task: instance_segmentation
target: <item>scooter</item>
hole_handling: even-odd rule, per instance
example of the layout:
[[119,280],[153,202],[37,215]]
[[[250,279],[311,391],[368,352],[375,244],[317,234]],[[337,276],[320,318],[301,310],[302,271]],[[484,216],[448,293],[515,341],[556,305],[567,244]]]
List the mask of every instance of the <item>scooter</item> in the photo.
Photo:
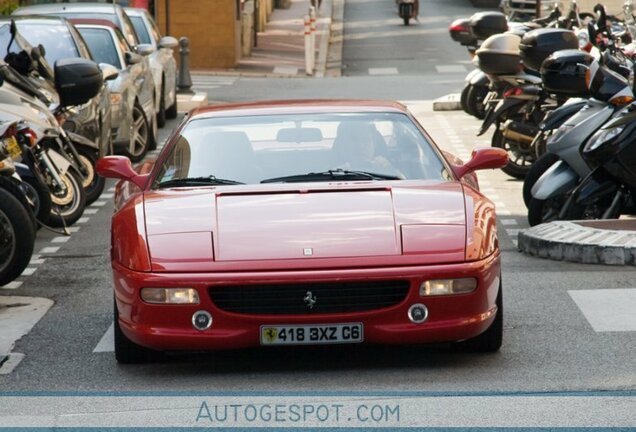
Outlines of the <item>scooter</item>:
[[403,19],[404,25],[406,26],[410,25],[410,20],[416,18],[417,18],[417,13],[416,0],[397,0],[398,6],[398,12],[399,16]]
[[[634,94],[627,79],[612,71],[597,60],[592,60],[587,72],[591,97],[585,107],[565,122],[550,138],[547,143],[547,151],[531,170],[545,170],[531,188],[531,198],[528,205],[528,221],[531,226],[557,219],[588,218],[600,217],[604,209],[590,207],[571,211],[566,204],[578,184],[590,174],[591,168],[582,156],[580,151],[591,136],[626,105],[634,101]],[[609,52],[605,52],[601,60],[610,56]],[[550,159],[555,160],[551,165],[545,161]]]

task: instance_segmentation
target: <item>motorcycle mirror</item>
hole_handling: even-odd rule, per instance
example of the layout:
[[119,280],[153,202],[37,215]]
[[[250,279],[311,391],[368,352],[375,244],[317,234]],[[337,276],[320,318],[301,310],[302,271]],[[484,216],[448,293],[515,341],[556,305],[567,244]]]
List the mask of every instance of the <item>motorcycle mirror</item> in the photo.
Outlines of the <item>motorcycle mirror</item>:
[[45,47],[41,44],[39,44],[38,47],[40,52],[40,56],[43,57],[47,56],[46,55],[46,52]]
[[10,52],[10,48],[14,40],[17,33],[17,26],[15,22],[16,21],[12,19],[10,25],[10,34],[11,36],[9,42],[7,46],[6,51],[8,53]]

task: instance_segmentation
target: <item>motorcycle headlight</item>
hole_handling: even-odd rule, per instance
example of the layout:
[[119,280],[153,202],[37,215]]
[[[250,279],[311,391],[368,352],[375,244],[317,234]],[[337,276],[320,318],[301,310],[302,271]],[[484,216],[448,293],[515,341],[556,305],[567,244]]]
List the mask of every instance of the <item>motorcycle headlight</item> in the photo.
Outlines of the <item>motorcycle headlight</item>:
[[586,146],[586,150],[594,150],[598,148],[604,144],[610,142],[619,135],[625,128],[625,124],[617,127],[608,129],[602,129],[596,132],[590,139],[590,140]]

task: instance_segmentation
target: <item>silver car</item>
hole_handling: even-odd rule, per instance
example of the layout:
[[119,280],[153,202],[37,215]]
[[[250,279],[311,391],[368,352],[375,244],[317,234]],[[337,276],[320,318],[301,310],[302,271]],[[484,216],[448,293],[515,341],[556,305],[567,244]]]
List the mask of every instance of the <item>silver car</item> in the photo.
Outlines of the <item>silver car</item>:
[[143,44],[151,44],[155,50],[149,57],[151,69],[155,85],[156,94],[159,95],[156,108],[157,114],[157,123],[159,127],[164,127],[166,118],[174,119],[177,115],[176,86],[177,66],[173,51],[178,44],[177,38],[169,36],[161,37],[160,32],[153,18],[146,9],[138,8],[125,8],[126,13],[132,22],[138,39]]
[[155,93],[154,85],[147,60],[143,57],[150,55],[154,50],[151,45],[141,44],[134,51],[120,30],[114,23],[106,20],[84,19],[71,19],[84,39],[95,61],[111,65],[120,72],[117,78],[108,83],[111,92],[113,145],[116,152],[120,150],[135,162],[140,161],[151,147],[156,146]]

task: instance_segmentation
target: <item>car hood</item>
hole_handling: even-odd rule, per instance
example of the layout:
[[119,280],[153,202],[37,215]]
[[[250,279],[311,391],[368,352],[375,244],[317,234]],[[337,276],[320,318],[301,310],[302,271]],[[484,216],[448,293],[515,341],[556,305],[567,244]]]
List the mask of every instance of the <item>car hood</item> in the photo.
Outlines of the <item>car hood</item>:
[[426,263],[463,261],[465,249],[466,224],[463,188],[458,182],[423,184],[408,186],[376,186],[371,184],[304,188],[288,185],[272,189],[235,187],[154,191],[145,194],[146,229],[153,270],[177,271],[214,269],[213,263],[311,260],[424,255]]

